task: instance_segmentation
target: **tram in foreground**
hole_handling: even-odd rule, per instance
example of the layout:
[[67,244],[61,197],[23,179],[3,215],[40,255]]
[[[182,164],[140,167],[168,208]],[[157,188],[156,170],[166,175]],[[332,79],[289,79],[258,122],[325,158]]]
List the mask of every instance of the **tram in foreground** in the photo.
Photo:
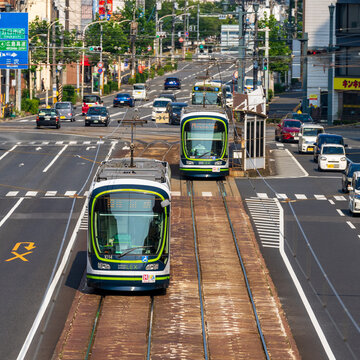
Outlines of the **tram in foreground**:
[[88,206],[89,220],[87,266],[87,286],[108,290],[139,291],[168,288],[170,276],[170,180],[170,169],[168,163],[157,160],[141,158],[120,158],[103,162],[99,168],[91,188]]
[[185,176],[202,178],[207,177],[217,178],[229,175],[229,149],[228,132],[229,122],[225,110],[219,108],[218,110],[196,110],[200,107],[194,107],[183,114],[180,125],[181,136],[180,159],[180,173]]

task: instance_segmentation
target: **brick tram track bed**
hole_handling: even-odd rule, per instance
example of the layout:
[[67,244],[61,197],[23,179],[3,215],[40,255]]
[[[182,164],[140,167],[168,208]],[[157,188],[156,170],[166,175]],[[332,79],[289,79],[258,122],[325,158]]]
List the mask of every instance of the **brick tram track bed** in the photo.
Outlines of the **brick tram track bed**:
[[[196,181],[195,186],[195,214],[197,223],[199,255],[200,259],[209,359],[265,359],[249,298],[247,294],[241,269],[225,213],[225,209],[214,181]],[[172,181],[174,190],[180,190],[180,196],[172,196],[171,235],[171,282],[166,294],[155,294],[153,325],[151,343],[151,359],[204,359],[201,324],[200,308],[190,203],[185,188],[184,181],[176,176]],[[226,186],[228,195],[227,200],[231,217],[245,265],[268,350],[272,359],[301,359],[284,316],[273,284],[269,276],[263,259],[260,253],[251,225],[232,180],[228,179]],[[104,299],[89,359],[146,359],[147,340],[150,312],[150,298],[149,294],[133,295],[111,294]],[[52,359],[84,359],[87,349],[100,297],[95,294],[88,294],[77,291],[68,319]],[[168,147],[164,144],[157,144],[155,148],[149,147],[142,156],[161,159]],[[178,146],[170,150],[165,159],[173,165],[178,164]],[[212,190],[213,197],[200,196],[201,192]],[[138,145],[136,152],[143,150],[146,145]],[[120,152],[114,156],[125,156]]]

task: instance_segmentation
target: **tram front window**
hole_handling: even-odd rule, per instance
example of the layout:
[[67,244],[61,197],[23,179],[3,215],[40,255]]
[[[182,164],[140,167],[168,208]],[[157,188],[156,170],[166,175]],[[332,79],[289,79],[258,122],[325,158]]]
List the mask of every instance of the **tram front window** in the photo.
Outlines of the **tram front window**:
[[185,147],[186,155],[190,158],[216,159],[223,156],[226,138],[225,126],[222,122],[211,120],[205,120],[189,121],[185,126],[184,131]]
[[96,201],[94,209],[93,225],[94,227],[93,231],[98,252],[102,254],[107,254],[123,256],[128,255],[156,255],[159,251],[161,247],[161,241],[163,236],[166,218],[165,210],[161,205],[161,199],[151,194],[145,194],[133,192],[118,192],[116,193],[109,193],[99,197]]
[[217,105],[218,103],[218,92],[194,92],[192,95],[192,104],[197,105],[203,105],[205,101],[205,105]]

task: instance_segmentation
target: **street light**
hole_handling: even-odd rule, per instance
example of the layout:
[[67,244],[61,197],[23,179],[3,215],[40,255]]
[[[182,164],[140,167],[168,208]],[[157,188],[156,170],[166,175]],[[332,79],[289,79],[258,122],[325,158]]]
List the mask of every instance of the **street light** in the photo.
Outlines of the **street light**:
[[[82,71],[81,88],[81,98],[83,98],[84,94],[84,70],[85,52],[85,32],[88,27],[95,24],[100,23],[104,23],[108,20],[100,20],[88,24],[85,26],[82,32],[82,68],[81,73]],[[116,23],[118,23],[119,26],[122,23],[126,22],[130,22],[131,20],[126,19]]]
[[56,23],[60,21],[58,18],[57,20],[55,20],[47,26],[47,62],[46,81],[46,100],[45,98],[46,108],[48,105],[48,96],[50,73],[50,66],[49,57],[50,49],[49,51],[50,43],[50,28]]
[[[33,99],[32,88],[32,73],[31,68],[32,56],[32,52],[30,49],[30,43],[31,41],[34,37],[47,36],[46,34],[36,34],[31,37],[30,36],[29,43],[29,89],[30,95],[29,93],[30,99]],[[40,41],[39,39],[36,40]]]

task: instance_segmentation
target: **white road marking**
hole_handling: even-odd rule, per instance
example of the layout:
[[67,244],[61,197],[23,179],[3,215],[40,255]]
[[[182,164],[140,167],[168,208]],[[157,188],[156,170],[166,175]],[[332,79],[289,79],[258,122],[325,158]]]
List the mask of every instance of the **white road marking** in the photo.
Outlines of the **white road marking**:
[[346,198],[343,196],[334,196],[335,200],[340,201],[346,201]]
[[28,197],[34,197],[39,193],[36,191],[29,191],[27,192],[26,192],[25,196]]
[[59,157],[66,149],[68,146],[69,145],[65,145],[62,149],[54,158],[50,163],[43,171],[45,174],[48,170],[55,162]]
[[257,193],[257,197],[265,199],[266,198],[268,198],[268,195],[265,193]]
[[58,191],[47,191],[45,194],[46,197],[52,197],[56,196],[57,192]]
[[1,161],[6,155],[7,155],[15,149],[18,145],[13,146],[10,150],[9,150],[3,154],[0,158]]
[[18,191],[11,191],[7,193],[6,196],[18,196],[16,195],[20,192]]
[[335,204],[333,200],[329,200],[329,203],[333,205]]
[[351,229],[355,229],[356,227],[349,221],[347,221],[347,223]]
[[315,199],[320,200],[327,200],[325,196],[323,195],[314,195]]
[[58,145],[62,145],[64,142],[65,141],[58,141],[54,144]]
[[286,194],[282,194],[276,193],[276,197],[279,199],[287,199],[287,195]]
[[304,194],[295,194],[295,197],[300,200],[307,199],[306,195]]
[[345,216],[345,215],[340,209],[336,209],[336,210],[339,214],[341,216]]
[[34,150],[38,151],[42,149],[42,147],[38,147]]
[[180,191],[171,191],[171,195],[174,196],[180,196],[181,195]]
[[213,196],[212,193],[213,192],[202,192],[202,196],[209,196],[209,197]]
[[21,198],[20,198],[7,214],[0,222],[0,228],[3,225],[16,209],[21,203],[24,199],[23,197]]
[[67,196],[74,196],[76,193],[76,191],[66,191],[64,195]]

